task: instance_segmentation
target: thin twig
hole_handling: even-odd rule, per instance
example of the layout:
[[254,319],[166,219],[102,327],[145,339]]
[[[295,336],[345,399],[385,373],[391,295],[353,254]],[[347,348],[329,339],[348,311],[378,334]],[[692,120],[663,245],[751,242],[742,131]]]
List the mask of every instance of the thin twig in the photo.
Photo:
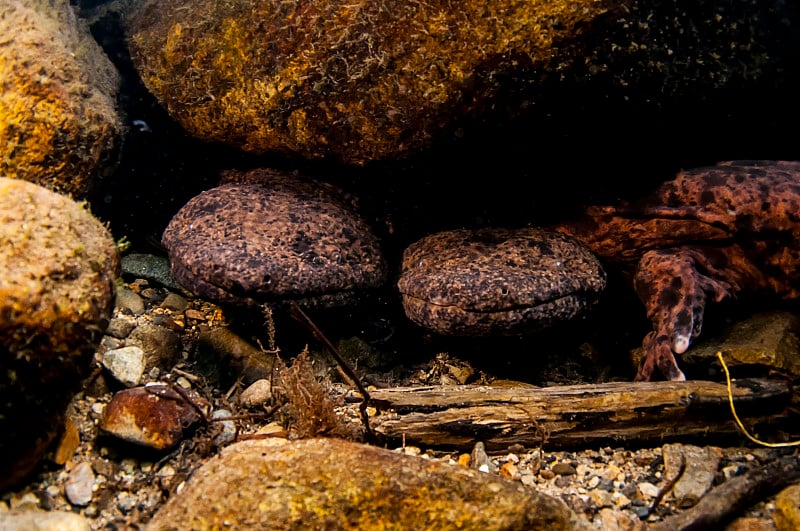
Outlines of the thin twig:
[[647,514],[651,514],[661,502],[665,495],[671,491],[684,474],[686,469],[686,458],[684,454],[680,454],[680,462],[678,470],[674,477],[667,482],[658,493],[652,503]]
[[336,361],[339,366],[352,381],[362,396],[363,399],[359,406],[359,410],[362,422],[365,428],[367,437],[374,440],[374,434],[370,426],[367,411],[367,405],[370,401],[370,395],[354,371],[350,366],[342,357],[330,341],[293,300],[289,305],[292,317],[307,328],[318,341],[322,342]]

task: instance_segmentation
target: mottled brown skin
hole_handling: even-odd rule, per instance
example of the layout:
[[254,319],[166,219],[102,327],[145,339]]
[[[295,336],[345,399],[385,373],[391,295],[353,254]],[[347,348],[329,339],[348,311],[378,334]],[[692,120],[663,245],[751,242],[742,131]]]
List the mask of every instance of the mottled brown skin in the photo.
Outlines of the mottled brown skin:
[[412,321],[430,330],[447,335],[466,335],[519,334],[547,327],[555,322],[573,318],[595,302],[606,283],[605,273],[594,255],[577,241],[556,233],[535,228],[513,230],[505,229],[454,230],[430,235],[410,245],[403,254],[402,269],[398,284],[406,314]]
[[172,218],[161,239],[168,251],[175,280],[193,293],[221,303],[248,305],[292,300],[305,307],[330,307],[350,303],[362,290],[383,284],[387,272],[377,239],[368,226],[345,202],[333,187],[276,171],[263,169],[229,174],[220,186],[204,192],[193,198]]
[[558,231],[576,238],[605,260],[631,266],[634,286],[653,324],[653,330],[644,338],[642,360],[635,380],[652,380],[657,370],[668,380],[685,380],[674,355],[683,353],[701,332],[705,303],[708,298],[718,302],[743,290],[773,294],[786,299],[798,298],[800,290],[800,161],[728,161],[714,166],[685,170],[642,200],[610,207],[592,207],[584,219],[557,227]]

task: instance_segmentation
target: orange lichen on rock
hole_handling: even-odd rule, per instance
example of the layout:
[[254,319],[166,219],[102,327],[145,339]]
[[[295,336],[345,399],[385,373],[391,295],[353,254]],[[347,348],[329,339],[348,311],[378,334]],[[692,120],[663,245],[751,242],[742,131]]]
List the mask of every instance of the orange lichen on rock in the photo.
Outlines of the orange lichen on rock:
[[19,0],[4,3],[0,10],[0,35],[14,36],[0,41],[0,175],[27,180],[57,191],[69,193],[77,197],[86,197],[96,173],[110,166],[122,128],[115,108],[118,74],[108,59],[74,15],[67,1],[45,2],[34,0]]
[[533,2],[518,0],[448,2],[364,1],[347,2],[314,0],[302,3],[200,0],[188,8],[176,0],[149,1],[131,20],[131,55],[145,83],[182,125],[199,138],[229,143],[253,152],[290,152],[313,158],[332,157],[353,163],[403,156],[429,145],[437,134],[477,110],[483,109],[500,88],[500,78],[532,79],[534,69],[546,67],[561,47],[580,39],[582,28],[608,9],[606,2],[597,0]]

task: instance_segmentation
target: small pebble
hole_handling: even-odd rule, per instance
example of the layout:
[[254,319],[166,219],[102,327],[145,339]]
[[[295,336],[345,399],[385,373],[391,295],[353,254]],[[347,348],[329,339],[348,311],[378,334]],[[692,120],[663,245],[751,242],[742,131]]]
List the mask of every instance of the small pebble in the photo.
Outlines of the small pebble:
[[650,507],[643,505],[634,505],[632,504],[629,510],[631,510],[639,519],[643,519],[647,518],[650,514]]
[[143,297],[150,300],[161,300],[164,296],[161,290],[154,288],[150,287],[142,290],[140,294]]
[[421,456],[421,448],[414,446],[404,446],[396,450],[404,455],[417,456]]
[[634,521],[634,516],[629,513],[618,511],[608,508],[602,508],[599,513],[600,522],[598,528],[607,531],[627,531],[639,529],[644,529],[640,522]]
[[597,478],[600,479],[600,480],[597,486],[597,487],[610,492],[614,490],[615,489],[614,484],[615,483],[611,480]]
[[555,464],[551,468],[555,474],[563,476],[570,475],[576,475],[576,469],[569,463],[560,462]]
[[[237,432],[235,421],[220,421],[213,424],[219,425],[221,429],[214,439],[215,444],[222,446],[234,440]],[[218,409],[213,412],[211,416],[212,420],[224,419],[233,415],[231,412],[225,409]]]
[[65,486],[65,494],[70,503],[76,506],[83,507],[91,503],[95,476],[90,463],[83,461],[70,471],[69,477]]
[[631,500],[622,493],[615,493],[611,495],[614,501],[616,506],[620,508],[625,508],[631,505]]
[[519,470],[516,464],[509,461],[500,466],[500,471],[501,475],[507,478],[512,480],[516,480],[520,478]]
[[746,472],[747,468],[746,466],[734,464],[722,468],[723,475],[727,481]]
[[168,479],[174,477],[177,473],[174,467],[170,465],[165,465],[160,469],[158,470],[157,475],[162,478]]
[[[663,447],[662,453],[664,457],[665,476],[669,478],[679,477],[672,489],[671,493],[677,505],[682,508],[687,508],[696,504],[711,487],[718,468],[720,458],[717,452],[711,447],[701,447],[685,444],[668,444]],[[683,472],[681,475],[681,463],[684,463]]]
[[554,478],[555,474],[552,470],[548,469],[541,469],[539,473],[540,477],[541,477],[546,480],[550,480]]
[[127,287],[123,287],[117,290],[116,305],[120,310],[127,310],[134,315],[142,315],[145,310],[144,299]]
[[601,470],[599,474],[603,479],[614,480],[619,480],[619,478],[621,471],[619,467],[613,464],[609,464],[606,468]]
[[185,315],[187,319],[191,319],[203,321],[206,320],[206,316],[201,312],[195,309],[190,309],[185,310]]
[[130,345],[140,346],[145,354],[145,363],[147,367],[155,367],[167,368],[172,367],[179,357],[182,349],[181,341],[179,335],[165,327],[154,324],[142,324],[132,331],[126,342]]
[[[136,387],[117,392],[103,412],[99,425],[101,430],[129,442],[161,450],[173,447],[182,439],[184,429],[200,419],[195,408],[183,400],[174,399],[175,391],[169,385],[153,383],[143,387]],[[194,394],[190,396],[199,408],[205,405],[202,398]]]
[[607,507],[612,507],[614,504],[613,500],[610,494],[606,491],[598,489],[594,489],[589,491],[589,496],[595,506],[600,508]]
[[18,509],[23,510],[30,510],[39,508],[40,502],[39,498],[32,492],[28,492],[20,496],[12,496],[10,499],[10,506],[12,510]]
[[654,498],[659,495],[660,489],[651,483],[647,482],[638,483],[638,489],[640,493],[644,496],[648,498]]
[[124,314],[110,320],[105,332],[106,334],[118,339],[125,339],[136,326],[136,319],[124,315]]
[[486,472],[494,472],[497,470],[497,466],[492,461],[486,452],[484,443],[479,441],[475,445],[471,454],[471,467]]
[[[257,429],[257,433],[263,435],[270,435],[274,436],[278,434],[285,433],[284,427],[280,424],[276,422],[271,422]],[[395,451],[401,451],[400,449]]]
[[115,379],[127,387],[133,387],[139,384],[144,373],[145,367],[145,357],[144,352],[139,346],[129,346],[105,352],[103,359],[103,365]]
[[557,475],[554,482],[556,486],[560,488],[564,488],[570,486],[573,482],[573,477],[570,475],[565,476]]
[[267,403],[271,398],[271,382],[267,379],[259,379],[245,389],[241,395],[241,403],[246,407],[256,407]]
[[186,310],[188,303],[186,299],[180,295],[176,293],[170,292],[161,303],[161,307],[167,309],[172,310],[178,312],[182,312]]
[[126,491],[117,493],[117,506],[123,513],[128,513],[134,509],[138,503],[138,498],[136,495]]

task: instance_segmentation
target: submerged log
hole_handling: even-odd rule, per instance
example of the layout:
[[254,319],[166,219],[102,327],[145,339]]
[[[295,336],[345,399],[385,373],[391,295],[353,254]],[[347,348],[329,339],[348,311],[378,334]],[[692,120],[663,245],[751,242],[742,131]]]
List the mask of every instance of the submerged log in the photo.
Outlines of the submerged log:
[[[545,443],[548,449],[604,445],[627,445],[660,444],[669,440],[704,439],[734,435],[739,431],[731,413],[727,390],[725,384],[703,381],[682,382],[617,382],[537,388],[527,387],[454,386],[450,387],[405,387],[371,391],[371,404],[381,412],[370,421],[376,432],[390,440],[403,440],[409,444],[467,450],[481,440],[489,450],[502,450],[515,443],[530,447]],[[792,392],[786,382],[766,379],[741,379],[732,384],[732,393],[738,415],[751,431],[755,422],[774,422],[781,419]]]

